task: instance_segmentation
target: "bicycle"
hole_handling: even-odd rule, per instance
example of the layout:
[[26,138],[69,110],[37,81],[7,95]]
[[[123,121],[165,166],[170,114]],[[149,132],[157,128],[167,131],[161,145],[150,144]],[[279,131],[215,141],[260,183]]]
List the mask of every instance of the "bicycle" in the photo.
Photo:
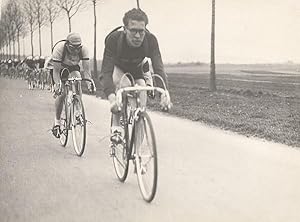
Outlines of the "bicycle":
[[[60,132],[60,136],[59,138],[61,144],[64,148],[67,144],[69,132],[67,131],[72,130],[72,135],[73,145],[76,155],[81,156],[83,155],[85,149],[86,139],[86,122],[84,106],[81,97],[81,81],[88,81],[94,84],[92,80],[79,77],[68,77],[60,80],[60,93],[62,90],[62,84],[64,84],[65,96],[63,103],[63,107],[61,117]],[[69,70],[65,68],[61,73],[65,70],[70,74]]]
[[[150,117],[145,108],[141,106],[139,95],[142,91],[147,92],[151,92],[155,91],[161,94],[167,95],[170,102],[170,97],[162,78],[158,75],[154,74],[153,76],[160,78],[163,83],[164,88],[145,86],[132,86],[119,89],[116,93],[117,104],[121,113],[120,125],[124,128],[124,137],[120,144],[111,143],[111,154],[116,175],[121,182],[124,182],[127,178],[129,166],[129,161],[132,160],[135,168],[135,172],[137,175],[138,184],[143,198],[146,202],[150,202],[154,199],[157,189],[158,171],[157,148],[154,130]],[[134,84],[133,77],[128,73],[122,76],[121,83],[124,76],[129,76]]]

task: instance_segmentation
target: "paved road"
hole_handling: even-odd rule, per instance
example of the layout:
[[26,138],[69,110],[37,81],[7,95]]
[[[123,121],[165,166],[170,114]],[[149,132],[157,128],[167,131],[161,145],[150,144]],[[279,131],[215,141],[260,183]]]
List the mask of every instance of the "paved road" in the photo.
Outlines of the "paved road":
[[109,115],[107,102],[88,96],[83,97],[87,115],[92,124],[88,124],[87,150],[82,158],[75,156],[71,141],[66,148],[62,148],[59,143],[48,131],[51,127],[53,118],[53,100],[49,92],[37,90],[28,91],[23,80],[7,80],[0,77],[0,221],[40,222],[45,221],[121,221],[126,222],[157,221],[169,222],[196,221],[229,221],[300,222],[300,151],[283,145],[248,138],[208,127],[201,124],[153,113],[151,114],[156,129],[159,151],[159,179],[157,196],[150,205],[142,200],[132,168],[130,170],[128,181],[123,184],[116,179],[110,157],[108,147]]

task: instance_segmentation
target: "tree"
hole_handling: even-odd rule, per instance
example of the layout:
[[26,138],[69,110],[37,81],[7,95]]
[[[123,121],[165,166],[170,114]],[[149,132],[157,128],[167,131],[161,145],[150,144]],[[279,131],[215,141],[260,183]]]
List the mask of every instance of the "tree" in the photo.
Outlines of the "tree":
[[33,11],[36,22],[38,27],[39,41],[39,47],[40,57],[42,54],[42,49],[41,34],[41,30],[42,26],[44,26],[47,20],[47,15],[45,5],[43,0],[33,0],[33,7],[34,11]]
[[18,0],[13,0],[14,4],[14,13],[12,14],[16,15],[14,17],[14,21],[16,28],[16,33],[18,48],[18,58],[20,61],[20,36],[25,30],[25,25],[26,23],[24,14],[20,7],[17,6],[21,3],[16,1]]
[[211,35],[211,55],[210,72],[210,90],[212,91],[216,91],[216,81],[215,64],[215,0],[212,0],[212,18]]
[[3,23],[4,21],[4,28],[6,33],[8,45],[8,54],[10,58],[12,55],[12,43],[14,43],[15,29],[15,25],[13,21],[14,17],[13,10],[13,6],[12,1],[9,1],[4,7],[4,11],[2,18]]
[[86,4],[87,0],[58,0],[57,3],[57,4],[61,9],[65,11],[68,19],[69,28],[69,32],[71,32],[71,19],[79,10],[81,8]]
[[31,55],[34,56],[33,40],[33,36],[34,32],[37,27],[37,23],[35,17],[34,10],[34,6],[32,0],[25,0],[24,3],[24,11],[28,26],[29,26],[30,33],[31,39]]
[[96,14],[96,6],[97,0],[92,0],[94,12],[94,56],[93,61],[94,65],[93,63],[94,71],[94,78],[97,77],[97,63],[96,48],[97,45],[95,44],[97,43],[96,36],[97,25]]
[[48,20],[50,25],[51,45],[51,50],[53,47],[53,24],[55,20],[60,14],[61,10],[58,6],[55,1],[51,0],[46,0],[45,5],[48,15]]

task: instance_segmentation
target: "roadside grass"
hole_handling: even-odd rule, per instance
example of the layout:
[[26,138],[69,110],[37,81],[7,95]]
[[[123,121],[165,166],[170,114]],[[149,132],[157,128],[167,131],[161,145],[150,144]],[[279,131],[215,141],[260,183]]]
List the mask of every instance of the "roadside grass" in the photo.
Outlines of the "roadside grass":
[[[172,101],[174,105],[169,114],[197,121],[226,130],[236,132],[244,135],[262,138],[300,148],[300,86],[287,84],[288,82],[284,82],[285,77],[270,77],[265,79],[272,82],[248,82],[242,80],[255,80],[257,77],[239,76],[240,81],[231,79],[237,78],[227,74],[217,76],[217,92],[210,92],[208,89],[208,75],[182,74],[169,74],[169,85]],[[299,82],[299,76],[294,78],[288,78],[289,83]],[[151,102],[151,105],[154,109],[159,110],[157,103]]]

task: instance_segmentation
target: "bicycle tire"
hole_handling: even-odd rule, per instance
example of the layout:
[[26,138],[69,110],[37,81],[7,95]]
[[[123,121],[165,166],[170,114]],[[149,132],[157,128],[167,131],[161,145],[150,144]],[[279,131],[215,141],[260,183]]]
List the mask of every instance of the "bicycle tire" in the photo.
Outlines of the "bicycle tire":
[[[121,124],[124,128],[124,135],[125,147],[124,144],[116,145],[112,145],[113,152],[112,153],[114,169],[118,179],[122,182],[125,182],[126,179],[128,174],[129,166],[129,162],[131,153],[131,149],[129,131],[129,122],[127,108],[127,99],[125,99],[124,102],[124,107],[126,107],[123,111],[122,118],[127,121],[123,121]],[[111,126],[112,124],[112,116],[111,118]]]
[[[82,156],[84,152],[85,148],[86,140],[86,123],[84,107],[81,99],[80,96],[76,95],[73,99],[72,105],[71,120],[71,128],[72,132],[73,144],[74,149],[77,156]],[[79,135],[77,135],[76,131],[77,129],[81,129],[80,134],[81,139],[79,143]],[[79,108],[81,110],[76,110]]]
[[[158,172],[157,154],[156,145],[156,141],[153,126],[151,120],[149,116],[146,112],[142,112],[139,114],[139,118],[136,122],[135,127],[135,164],[137,177],[140,190],[144,200],[147,202],[151,202],[154,198],[156,193],[157,188]],[[142,133],[138,132],[139,129],[143,129]],[[138,137],[140,137],[140,141],[138,141]],[[146,143],[144,144],[144,140]],[[148,175],[150,178],[148,179]]]
[[71,115],[68,115],[70,111],[67,106],[67,97],[66,97],[63,102],[63,110],[61,116],[60,123],[61,121],[60,128],[60,141],[62,146],[65,147],[67,145],[68,139],[68,121],[69,123],[68,117]]

